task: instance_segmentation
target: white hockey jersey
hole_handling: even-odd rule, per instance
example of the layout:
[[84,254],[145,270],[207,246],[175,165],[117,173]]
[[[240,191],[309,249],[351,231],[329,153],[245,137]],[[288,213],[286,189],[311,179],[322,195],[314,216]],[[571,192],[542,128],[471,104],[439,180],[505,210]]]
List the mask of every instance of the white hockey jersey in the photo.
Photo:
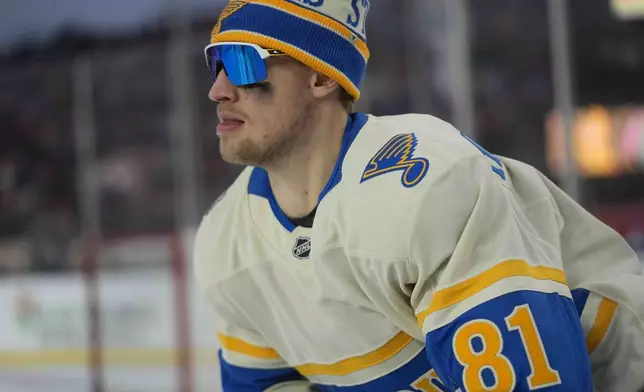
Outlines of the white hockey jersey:
[[513,160],[495,157],[446,123],[427,115],[379,117],[357,113],[350,117],[336,168],[321,196],[312,228],[294,226],[280,209],[273,196],[265,170],[248,167],[202,220],[195,244],[196,280],[213,308],[221,346],[222,385],[225,391],[293,390],[352,391],[448,391],[515,390],[636,391],[644,386],[644,284],[636,255],[619,235],[590,215],[532,167]]

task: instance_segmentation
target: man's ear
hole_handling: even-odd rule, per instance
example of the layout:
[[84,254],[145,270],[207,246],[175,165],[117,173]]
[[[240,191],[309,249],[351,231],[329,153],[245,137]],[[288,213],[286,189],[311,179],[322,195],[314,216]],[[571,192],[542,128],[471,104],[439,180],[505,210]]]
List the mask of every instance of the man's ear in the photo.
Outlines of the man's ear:
[[319,73],[315,73],[311,76],[310,83],[310,87],[314,96],[317,98],[323,98],[332,94],[340,87],[338,83],[334,80],[326,76]]

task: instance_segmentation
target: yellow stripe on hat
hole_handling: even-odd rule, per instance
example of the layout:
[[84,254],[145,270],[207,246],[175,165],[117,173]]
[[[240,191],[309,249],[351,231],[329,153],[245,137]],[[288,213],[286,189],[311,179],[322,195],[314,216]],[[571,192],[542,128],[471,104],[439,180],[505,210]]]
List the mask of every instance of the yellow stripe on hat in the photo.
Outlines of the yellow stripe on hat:
[[290,14],[297,17],[305,19],[310,22],[315,23],[332,31],[343,37],[354,45],[361,54],[366,62],[370,59],[370,52],[366,43],[359,37],[343,24],[325,15],[301,6],[296,5],[288,1],[282,0],[253,0],[252,4],[268,6]]
[[[211,38],[211,43],[224,42],[236,42],[253,43],[265,48],[277,49],[308,66],[314,70],[336,81],[353,97],[358,100],[360,96],[360,91],[355,85],[347,76],[332,65],[295,46],[279,40],[261,34],[240,30],[227,30]],[[260,0],[264,2],[269,0]]]

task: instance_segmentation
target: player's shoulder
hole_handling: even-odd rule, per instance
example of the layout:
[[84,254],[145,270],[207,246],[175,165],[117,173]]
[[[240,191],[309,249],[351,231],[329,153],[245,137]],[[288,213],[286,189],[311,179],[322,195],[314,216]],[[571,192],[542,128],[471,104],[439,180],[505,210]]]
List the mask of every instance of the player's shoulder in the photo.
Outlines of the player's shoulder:
[[452,124],[434,116],[422,114],[405,114],[390,116],[369,116],[364,130],[356,141],[355,150],[364,150],[367,154],[375,149],[379,151],[391,147],[399,147],[394,151],[388,150],[388,154],[376,158],[387,158],[375,161],[385,165],[392,162],[397,158],[403,158],[410,159],[416,156],[425,156],[433,162],[435,167],[449,166],[460,161],[464,158],[475,155],[476,151],[472,149],[471,141],[461,131],[456,129]]
[[208,286],[212,283],[208,280],[215,276],[221,276],[227,265],[221,261],[228,259],[227,254],[233,245],[236,234],[236,228],[242,225],[240,221],[243,217],[242,209],[247,198],[249,180],[253,169],[249,167],[243,170],[236,179],[215,201],[203,217],[197,230],[194,243],[193,262],[198,284],[203,287]]
[[476,143],[449,123],[433,116],[420,114],[408,114],[404,115],[378,117],[370,115],[364,127],[347,153],[343,167],[343,174],[350,186],[370,192],[403,198],[414,198],[427,192],[444,176],[452,172],[455,166],[469,160],[482,159],[481,149]]
[[349,246],[354,248],[362,245],[366,248],[351,250],[359,253],[403,255],[408,248],[408,242],[415,225],[416,217],[425,203],[448,204],[451,198],[437,200],[427,196],[441,187],[440,194],[451,194],[450,198],[469,197],[458,185],[458,180],[445,181],[445,176],[454,177],[475,175],[463,170],[455,170],[456,166],[470,160],[475,160],[480,153],[472,143],[449,123],[428,115],[409,114],[397,116],[379,117],[371,115],[347,152],[342,167],[342,185],[338,187],[336,197],[331,198],[332,208],[342,221],[352,223],[344,229],[356,228],[348,236],[355,239]]
[[233,182],[213,203],[202,220],[200,228],[217,227],[225,226],[228,220],[232,219],[248,193],[248,185],[253,169],[252,167],[247,167],[241,172]]

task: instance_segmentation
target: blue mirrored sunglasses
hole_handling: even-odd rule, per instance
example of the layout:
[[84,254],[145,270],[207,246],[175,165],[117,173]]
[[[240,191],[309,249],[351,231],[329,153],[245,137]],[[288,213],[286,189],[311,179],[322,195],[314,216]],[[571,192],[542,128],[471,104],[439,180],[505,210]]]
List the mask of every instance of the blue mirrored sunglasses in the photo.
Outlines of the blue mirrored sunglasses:
[[221,42],[206,46],[204,51],[208,68],[213,84],[217,78],[222,69],[223,69],[231,83],[236,86],[244,86],[262,82],[266,80],[268,75],[265,59],[274,56],[282,56],[286,54],[278,50],[270,49],[265,49],[255,44],[231,42]]

